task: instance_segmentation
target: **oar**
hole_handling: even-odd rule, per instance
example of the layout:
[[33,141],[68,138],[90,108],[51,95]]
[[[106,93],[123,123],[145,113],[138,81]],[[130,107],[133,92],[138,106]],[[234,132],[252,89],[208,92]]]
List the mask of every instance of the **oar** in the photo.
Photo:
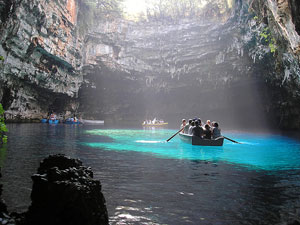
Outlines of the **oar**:
[[238,142],[227,137],[223,136],[224,138],[228,140],[238,144],[243,144],[239,142]]
[[184,129],[184,127],[181,129],[168,139],[167,142],[169,141],[174,137],[180,132]]

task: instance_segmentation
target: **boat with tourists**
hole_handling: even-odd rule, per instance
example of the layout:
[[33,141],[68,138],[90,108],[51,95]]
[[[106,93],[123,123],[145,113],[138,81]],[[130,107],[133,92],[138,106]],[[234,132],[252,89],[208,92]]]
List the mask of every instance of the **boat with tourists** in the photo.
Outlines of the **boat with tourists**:
[[183,133],[179,133],[180,139],[185,142],[189,143],[193,145],[208,146],[223,146],[224,138],[223,136],[218,137],[215,139],[205,139],[200,137],[187,134]]
[[59,120],[57,119],[49,119],[43,118],[42,120],[41,118],[41,123],[56,124],[60,123],[59,122]]
[[168,123],[163,121],[164,120],[158,120],[155,118],[152,120],[145,120],[142,124],[142,126],[149,127],[163,126],[168,125]]
[[66,124],[82,124],[82,122],[80,121],[73,121],[67,120],[63,123]]
[[64,122],[64,124],[82,124],[82,122],[75,117],[73,118],[72,116],[71,118],[67,118]]
[[142,126],[150,127],[149,126],[151,127],[152,126],[164,126],[169,124],[166,122],[163,123],[159,123],[151,124],[144,124],[143,122]]
[[59,122],[59,120],[57,119],[49,119],[48,122],[50,124],[58,124]]

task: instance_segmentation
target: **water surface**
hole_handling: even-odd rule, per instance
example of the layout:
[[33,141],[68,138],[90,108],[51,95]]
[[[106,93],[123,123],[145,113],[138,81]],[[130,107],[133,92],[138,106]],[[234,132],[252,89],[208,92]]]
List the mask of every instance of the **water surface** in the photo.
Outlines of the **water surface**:
[[235,144],[226,140],[223,147],[209,147],[193,146],[181,142],[177,136],[168,143],[164,141],[176,132],[176,130],[162,129],[108,129],[104,127],[68,125],[28,124],[9,124],[9,143],[0,150],[0,162],[3,168],[4,197],[11,210],[25,211],[30,203],[31,180],[30,176],[35,173],[40,161],[49,154],[62,153],[82,160],[84,165],[92,167],[96,178],[101,180],[104,195],[106,199],[111,224],[248,224],[281,224],[299,219],[300,205],[300,144],[298,140],[279,135],[232,132],[224,132],[225,135],[243,144]]

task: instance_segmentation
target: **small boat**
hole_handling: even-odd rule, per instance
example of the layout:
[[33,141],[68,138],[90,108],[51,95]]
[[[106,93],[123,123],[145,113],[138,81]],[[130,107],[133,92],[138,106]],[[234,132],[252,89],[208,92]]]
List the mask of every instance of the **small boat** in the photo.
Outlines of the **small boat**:
[[55,119],[56,120],[49,119],[48,122],[50,124],[58,124],[59,122],[59,120]]
[[63,123],[68,124],[82,124],[82,122],[80,121],[72,121],[68,120]]
[[150,127],[155,126],[164,126],[169,124],[166,122],[162,123],[158,123],[152,124],[144,124],[143,122],[142,126]]
[[224,138],[223,136],[219,137],[215,139],[203,139],[199,137],[190,135],[189,134],[179,133],[179,135],[182,141],[189,143],[193,144],[191,145],[209,146],[223,146]]
[[41,123],[47,123],[48,120],[46,118],[42,118],[44,119],[41,119]]
[[67,118],[64,122],[64,124],[82,124],[81,120],[78,120],[76,117],[72,118],[74,117],[70,118]]
[[153,120],[145,120],[142,124],[142,126],[147,127],[156,127],[168,125],[168,123],[163,121],[163,120],[158,119],[154,118]]
[[85,124],[94,125],[100,125],[104,124],[104,120],[88,120],[84,119],[81,121]]

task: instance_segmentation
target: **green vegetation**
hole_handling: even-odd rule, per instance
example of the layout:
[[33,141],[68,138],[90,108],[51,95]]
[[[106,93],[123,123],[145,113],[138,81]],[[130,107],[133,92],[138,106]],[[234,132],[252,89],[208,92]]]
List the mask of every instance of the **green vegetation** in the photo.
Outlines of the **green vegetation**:
[[82,36],[83,35],[87,32],[90,27],[102,20],[109,20],[115,18],[121,17],[122,15],[121,2],[122,4],[123,0],[80,0],[79,3],[80,9],[78,13],[78,22],[79,32]]
[[147,6],[147,15],[145,15],[146,19],[151,20],[163,20],[176,21],[183,18],[201,18],[205,17],[216,18],[220,18],[227,17],[233,6],[233,0],[163,0],[152,0]]
[[261,38],[262,37],[264,42],[269,46],[271,53],[275,54],[274,53],[276,52],[277,48],[276,43],[275,45],[276,41],[274,37],[273,38],[268,27],[266,27],[260,34]]
[[134,15],[125,15],[124,8],[124,0],[79,0],[80,10],[78,15],[79,29],[80,33],[83,34],[88,30],[88,28],[96,24],[100,21],[124,17],[133,19],[137,21],[145,20],[152,21],[169,21],[173,22],[183,18],[198,18],[200,19],[206,17],[222,19],[228,17],[234,5],[235,0],[145,0],[146,4],[146,8],[138,14]]
[[2,139],[2,143],[6,143],[7,141],[7,135],[6,137],[5,132],[7,132],[7,130],[4,120],[4,110],[2,106],[2,104],[0,104],[0,138]]
[[0,55],[0,61],[4,61],[4,57]]
[[116,16],[120,16],[122,12],[121,5],[121,3],[124,1],[122,0],[83,0],[83,1],[92,11],[92,16],[94,16],[96,20],[97,19],[102,19]]

